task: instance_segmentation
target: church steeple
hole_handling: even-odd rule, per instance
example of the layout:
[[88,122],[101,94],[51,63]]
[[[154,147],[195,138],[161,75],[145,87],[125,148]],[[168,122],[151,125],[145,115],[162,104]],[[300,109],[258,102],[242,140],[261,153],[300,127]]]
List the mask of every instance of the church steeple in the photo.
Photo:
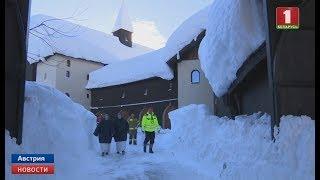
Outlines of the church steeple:
[[114,26],[112,31],[113,35],[118,37],[120,42],[125,45],[131,47],[132,47],[132,37],[133,29],[131,20],[129,16],[128,11],[126,7],[125,2],[126,1],[122,0],[122,4]]

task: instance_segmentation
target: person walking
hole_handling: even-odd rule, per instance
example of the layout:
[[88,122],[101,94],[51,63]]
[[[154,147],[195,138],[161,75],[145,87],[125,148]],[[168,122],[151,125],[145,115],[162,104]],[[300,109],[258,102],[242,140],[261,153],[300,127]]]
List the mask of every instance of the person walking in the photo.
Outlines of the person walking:
[[153,146],[155,138],[155,131],[156,131],[160,130],[160,126],[158,122],[157,116],[154,113],[152,108],[149,108],[147,113],[143,116],[142,121],[142,131],[144,132],[145,136],[143,151],[146,152],[146,147],[148,142],[150,141],[149,149],[149,153],[153,153]]
[[99,137],[99,141],[101,149],[101,154],[102,156],[107,155],[110,153],[110,146],[113,134],[114,134],[114,126],[111,119],[110,121],[110,119],[108,114],[105,114],[104,116],[98,124],[93,134]]
[[136,119],[134,114],[130,114],[132,115],[128,118],[129,130],[129,144],[137,145],[137,129],[140,123],[139,122],[137,118]]
[[121,154],[119,153],[121,152],[123,156],[125,153],[126,144],[127,136],[129,129],[129,125],[127,121],[127,120],[124,119],[124,114],[121,110],[117,115],[117,121],[116,119],[114,123],[115,131],[114,137],[116,144],[117,154]]

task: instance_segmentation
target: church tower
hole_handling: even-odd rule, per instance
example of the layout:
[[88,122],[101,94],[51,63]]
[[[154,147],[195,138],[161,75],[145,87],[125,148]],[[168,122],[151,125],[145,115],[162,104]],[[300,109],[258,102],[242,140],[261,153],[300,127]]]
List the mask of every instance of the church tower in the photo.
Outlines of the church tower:
[[120,42],[125,45],[129,47],[132,47],[132,37],[133,29],[131,20],[129,16],[128,11],[125,5],[125,1],[123,0],[122,3],[122,4],[113,29],[112,32],[114,36],[118,37]]

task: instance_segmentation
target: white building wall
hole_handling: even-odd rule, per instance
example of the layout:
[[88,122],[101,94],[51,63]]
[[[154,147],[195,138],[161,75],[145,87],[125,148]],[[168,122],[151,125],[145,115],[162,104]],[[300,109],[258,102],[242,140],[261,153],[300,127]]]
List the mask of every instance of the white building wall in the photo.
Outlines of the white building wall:
[[[208,81],[204,74],[204,73],[201,69],[199,60],[184,60],[178,63],[178,108],[192,104],[206,104],[214,113],[214,94]],[[200,73],[200,82],[196,84],[192,84],[191,81],[191,74],[193,70],[198,70]]]
[[[42,75],[42,78],[47,71],[47,79],[50,78],[50,84],[57,89],[64,93],[68,93],[73,101],[82,105],[88,110],[90,110],[91,95],[90,91],[85,89],[85,87],[88,81],[86,76],[91,72],[103,67],[103,64],[97,63],[90,61],[69,57],[57,54],[49,58],[46,62],[46,64],[40,63],[37,65],[41,68],[37,70],[37,81],[41,82],[40,80]],[[55,67],[45,65],[49,62],[56,65]],[[70,73],[70,77],[66,77],[66,73],[68,70]],[[70,67],[67,66],[67,60],[70,60]],[[55,73],[48,73],[52,71],[53,68]],[[87,93],[90,96],[87,99]],[[38,73],[39,75],[39,81],[38,80]]]
[[37,65],[36,80],[36,82],[42,83],[52,87],[56,87],[56,83],[57,63],[54,59],[56,58],[53,56],[49,58],[48,61],[43,62],[39,62]]

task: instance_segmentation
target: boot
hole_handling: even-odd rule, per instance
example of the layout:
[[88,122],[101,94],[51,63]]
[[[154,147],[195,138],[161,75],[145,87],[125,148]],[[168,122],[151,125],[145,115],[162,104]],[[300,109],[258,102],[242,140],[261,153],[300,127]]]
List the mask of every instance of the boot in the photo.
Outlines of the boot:
[[105,156],[103,155],[106,153],[102,152],[101,156]]
[[129,143],[131,146],[132,142],[132,139],[129,139]]
[[150,144],[149,149],[149,153],[154,153],[152,149],[153,148],[153,144]]
[[125,155],[125,151],[122,151],[122,155]]
[[144,144],[143,151],[146,152],[146,144]]
[[108,152],[105,152],[105,155],[108,155]]
[[135,138],[133,141],[134,146],[135,145],[137,145],[137,140]]

